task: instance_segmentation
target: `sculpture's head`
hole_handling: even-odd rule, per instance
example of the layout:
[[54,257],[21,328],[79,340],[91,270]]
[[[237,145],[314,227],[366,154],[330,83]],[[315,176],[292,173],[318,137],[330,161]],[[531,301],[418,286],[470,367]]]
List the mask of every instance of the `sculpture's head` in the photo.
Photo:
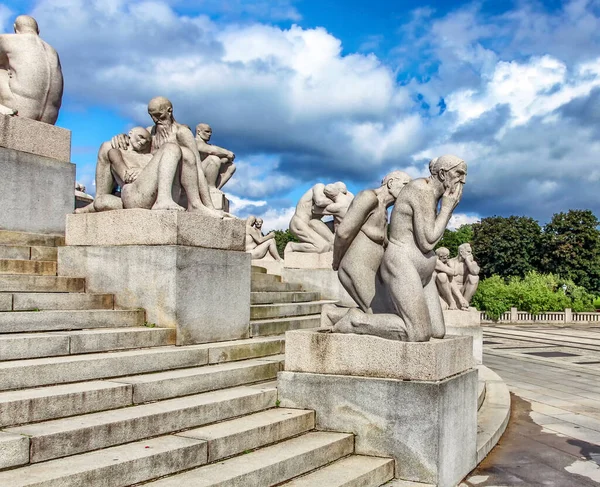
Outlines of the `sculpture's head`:
[[148,112],[155,124],[162,125],[174,122],[173,111],[173,105],[167,98],[159,96],[154,98],[149,102],[148,107]]
[[324,194],[329,198],[333,200],[337,197],[340,193],[345,194],[347,193],[347,188],[344,182],[338,181],[338,182],[327,184],[324,189]]
[[263,220],[260,218],[256,218],[256,221],[254,225],[257,229],[261,229],[263,224]]
[[406,173],[402,171],[393,171],[385,176],[382,181],[381,186],[386,186],[393,197],[397,198],[401,191],[403,187],[411,181],[411,177]]
[[257,219],[255,218],[257,217],[250,215],[252,216],[248,216],[246,220],[246,227],[253,227],[255,224]]
[[212,135],[212,129],[208,124],[204,123],[199,123],[196,127],[196,135],[206,142],[209,142]]
[[441,262],[446,263],[448,262],[450,253],[449,249],[448,249],[444,247],[440,247],[435,251],[438,258]]
[[17,34],[34,34],[39,35],[39,29],[38,25],[36,21],[33,17],[26,15],[21,15],[16,18],[14,25],[14,32]]
[[128,133],[131,146],[136,152],[143,153],[148,151],[152,142],[151,135],[145,128],[141,127],[134,127]]
[[464,160],[452,155],[443,155],[430,161],[429,165],[429,169],[432,176],[442,182],[444,189],[456,188],[458,184],[466,184],[467,166]]
[[461,261],[465,260],[470,256],[472,256],[472,251],[471,247],[469,243],[462,243],[458,248],[458,256]]

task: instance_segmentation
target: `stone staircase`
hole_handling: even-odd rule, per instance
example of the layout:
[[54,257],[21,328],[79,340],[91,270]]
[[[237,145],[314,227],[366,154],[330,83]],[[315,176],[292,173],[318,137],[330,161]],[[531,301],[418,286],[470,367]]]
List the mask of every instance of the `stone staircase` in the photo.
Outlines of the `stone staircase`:
[[253,268],[251,339],[175,347],[174,329],[159,328],[145,321],[144,310],[115,310],[113,295],[85,293],[85,279],[56,276],[57,246],[65,243],[61,237],[0,231],[0,487],[118,487],[147,483],[158,486],[317,486],[380,486],[394,476],[392,460],[354,455],[354,438],[352,434],[314,431],[314,412],[279,408],[275,379],[283,361],[285,330],[319,326],[319,310],[325,302],[315,293],[307,292]]

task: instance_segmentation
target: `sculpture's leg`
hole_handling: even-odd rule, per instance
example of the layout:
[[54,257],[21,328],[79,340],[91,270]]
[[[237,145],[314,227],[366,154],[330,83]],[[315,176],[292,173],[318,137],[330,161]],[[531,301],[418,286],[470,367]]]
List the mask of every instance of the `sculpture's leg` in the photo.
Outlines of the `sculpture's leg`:
[[436,284],[434,278],[432,277],[423,289],[425,299],[429,311],[429,315],[431,322],[431,332],[433,338],[443,338],[446,332],[442,309]]
[[79,214],[90,213],[96,212],[94,204],[94,202],[92,202],[85,206],[80,208],[76,208],[74,211],[75,214]]
[[123,209],[123,203],[122,199],[116,196],[108,194],[97,196],[93,203],[95,211],[100,212],[104,211],[117,210]]
[[252,259],[260,259],[264,258],[269,253],[274,259],[278,261],[282,260],[277,251],[276,244],[272,238],[267,241],[263,242],[249,252],[252,254]]
[[476,291],[478,287],[479,281],[479,275],[474,275],[468,274],[470,275],[466,276],[464,287],[463,295],[468,304],[470,303],[472,298]]
[[326,241],[309,226],[309,224],[300,218],[294,216],[290,222],[290,231],[297,236],[300,242],[289,242],[286,247],[293,251],[300,252],[307,252],[322,253],[326,252],[331,248],[331,244]]
[[181,184],[186,192],[188,203],[187,211],[199,211],[204,212],[212,216],[222,218],[222,214],[217,212],[214,208],[204,173],[197,161],[196,156],[188,148],[182,147],[183,161],[181,171]]
[[309,225],[311,228],[313,230],[325,240],[331,244],[333,244],[334,240],[334,235],[330,228],[320,219],[314,218],[309,221]]
[[[116,182],[112,170],[108,154],[112,147],[110,142],[104,142],[100,147],[98,153],[96,167],[96,174],[95,178],[96,182],[96,197],[103,195],[111,195],[116,185]],[[121,175],[122,178],[125,175]]]
[[453,278],[451,285],[452,293],[457,304],[460,309],[466,310],[469,306],[468,302],[463,295],[462,288],[456,283]]
[[439,272],[435,277],[435,279],[439,295],[446,303],[448,305],[448,309],[453,310],[457,309],[457,306],[452,295],[452,291],[449,278],[447,274]]
[[229,181],[236,171],[236,165],[231,162],[226,162],[221,164],[218,180],[217,178],[217,188],[220,189]]
[[409,341],[417,342],[430,340],[432,333],[428,302],[425,297],[422,280],[409,255],[403,255],[403,250],[390,242],[386,251],[381,270],[383,280],[387,285],[390,297],[399,315],[405,323]]
[[218,178],[221,166],[221,159],[214,155],[208,155],[201,163],[201,169],[206,181],[208,188],[216,188]]
[[350,333],[364,335],[371,335],[393,340],[404,341],[408,341],[408,336],[405,324],[399,316],[392,314],[367,314],[356,308],[352,308],[333,326],[332,331],[338,333]]
[[277,261],[281,261],[283,260],[279,255],[276,243],[274,239],[270,239],[268,242],[269,244],[268,251],[271,256]]

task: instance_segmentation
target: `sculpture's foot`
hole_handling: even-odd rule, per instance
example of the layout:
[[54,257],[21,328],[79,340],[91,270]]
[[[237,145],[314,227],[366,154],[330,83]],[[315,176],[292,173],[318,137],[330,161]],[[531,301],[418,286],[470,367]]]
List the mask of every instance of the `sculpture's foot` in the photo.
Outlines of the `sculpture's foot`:
[[168,210],[181,211],[185,211],[185,208],[184,208],[176,203],[172,200],[167,200],[163,201],[157,200],[154,204],[151,209],[154,210]]
[[92,213],[96,212],[93,201],[92,203],[80,208],[76,208],[74,211],[75,214],[79,214]]
[[221,219],[225,218],[225,212],[221,210],[210,209],[203,205],[194,206],[188,205],[187,211],[189,212],[202,213],[213,218]]
[[356,333],[356,330],[354,324],[364,313],[360,310],[356,308],[351,308],[346,312],[344,316],[340,319],[333,325],[332,332],[337,333]]
[[457,306],[453,304],[453,305],[448,306],[448,310],[457,310],[458,308]]
[[15,116],[18,114],[18,110],[14,109],[1,105],[0,106],[0,114],[6,115],[9,116]]

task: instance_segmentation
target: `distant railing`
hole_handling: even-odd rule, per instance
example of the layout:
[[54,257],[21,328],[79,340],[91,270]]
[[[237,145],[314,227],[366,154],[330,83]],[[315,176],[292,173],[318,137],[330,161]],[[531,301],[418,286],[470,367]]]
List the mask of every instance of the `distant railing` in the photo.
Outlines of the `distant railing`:
[[560,323],[571,324],[576,323],[580,324],[593,323],[600,323],[600,313],[592,312],[573,312],[569,307],[562,312],[547,312],[534,315],[527,312],[518,311],[517,308],[511,308],[510,311],[503,313],[497,321],[492,320],[484,311],[480,314],[482,323]]

